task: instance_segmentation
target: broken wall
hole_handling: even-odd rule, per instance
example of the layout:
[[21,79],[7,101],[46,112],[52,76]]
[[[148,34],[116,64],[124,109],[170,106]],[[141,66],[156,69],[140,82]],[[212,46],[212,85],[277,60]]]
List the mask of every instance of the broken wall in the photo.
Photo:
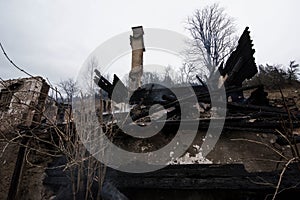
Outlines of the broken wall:
[[[22,140],[22,134],[25,134],[26,129],[28,129],[40,123],[45,104],[45,101],[48,95],[49,86],[42,77],[33,77],[29,78],[25,78],[4,81],[0,81],[0,199],[7,199],[11,190],[13,193],[17,192],[19,184],[13,184],[14,176],[19,183],[19,176],[17,171],[21,172],[20,177],[22,173],[24,157],[19,159],[20,150],[23,146],[19,146]],[[16,163],[21,163],[20,165]]]
[[12,130],[18,126],[22,126],[29,127],[35,123],[39,123],[41,119],[46,99],[48,95],[49,86],[42,77],[31,77],[33,78],[28,78],[9,80],[0,82],[0,132],[6,132]]

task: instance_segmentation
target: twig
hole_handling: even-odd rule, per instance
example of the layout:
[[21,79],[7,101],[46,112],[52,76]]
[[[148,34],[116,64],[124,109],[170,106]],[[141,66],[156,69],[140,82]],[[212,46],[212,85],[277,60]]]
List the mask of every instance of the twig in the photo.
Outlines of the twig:
[[235,139],[230,139],[233,141],[245,141],[254,143],[259,144],[260,144],[269,148],[282,157],[287,160],[289,159],[277,150],[269,145],[265,143],[254,140],[247,139],[241,138],[237,138]]
[[278,195],[278,190],[279,190],[282,179],[285,172],[289,164],[293,162],[295,160],[296,160],[295,156],[294,158],[290,159],[286,164],[280,174],[280,175],[276,188],[275,192],[273,196],[272,200],[275,200],[277,193]]

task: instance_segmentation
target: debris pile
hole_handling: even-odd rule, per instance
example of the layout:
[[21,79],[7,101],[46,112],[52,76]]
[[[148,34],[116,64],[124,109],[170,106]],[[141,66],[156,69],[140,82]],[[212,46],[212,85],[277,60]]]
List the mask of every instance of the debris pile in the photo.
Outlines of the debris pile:
[[[250,36],[249,28],[246,27],[239,40],[236,49],[230,55],[225,64],[223,62],[218,68],[218,72],[212,79],[222,80],[222,84],[224,85],[226,94],[226,116],[224,129],[246,131],[258,131],[270,133],[276,133],[275,129],[282,130],[292,126],[293,128],[300,127],[299,119],[300,115],[295,103],[287,103],[285,97],[281,101],[281,105],[276,102],[271,102],[268,98],[268,94],[264,89],[264,85],[243,86],[244,81],[252,78],[258,71],[255,61],[253,45]],[[143,85],[133,92],[123,84],[115,73],[113,83],[111,83],[97,72],[95,80],[99,87],[109,94],[110,99],[115,88],[119,90],[112,100],[118,103],[124,102],[129,97],[129,103],[131,110],[121,116],[130,116],[126,118],[116,117],[123,120],[122,124],[130,126],[134,123],[143,126],[148,123],[156,123],[171,127],[186,122],[181,119],[181,113],[179,101],[183,102],[187,104],[192,103],[191,98],[188,94],[189,88],[184,86],[180,87],[167,88],[156,83]],[[219,109],[211,106],[211,98],[219,98],[220,85],[207,84],[197,76],[200,85],[193,85],[192,87],[199,103],[194,108],[199,110],[199,117],[192,116],[188,123],[199,123],[199,129],[207,129],[211,118],[218,118],[218,114],[215,111]],[[162,113],[160,118],[156,116],[154,120],[149,112],[155,104],[159,104],[167,113]],[[175,94],[181,94],[185,99],[177,99]],[[157,113],[162,110],[154,109]],[[210,87],[214,88],[210,94]],[[166,115],[167,119],[162,118]],[[216,80],[211,83],[216,83]],[[118,112],[113,115],[118,115]],[[190,127],[186,126],[187,130]],[[249,94],[247,97],[245,93]]]

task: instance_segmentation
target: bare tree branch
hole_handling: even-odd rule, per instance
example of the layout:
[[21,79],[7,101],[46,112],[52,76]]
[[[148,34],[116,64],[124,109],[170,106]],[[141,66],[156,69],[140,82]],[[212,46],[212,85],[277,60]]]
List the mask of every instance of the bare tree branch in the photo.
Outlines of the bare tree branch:
[[189,56],[192,62],[197,61],[202,63],[207,68],[210,75],[215,72],[216,68],[233,49],[236,44],[237,38],[235,35],[236,29],[232,18],[225,13],[223,8],[222,8],[217,4],[213,4],[213,5],[205,7],[201,9],[197,9],[192,16],[188,17],[186,24],[186,28],[190,33],[193,39],[192,42],[191,47],[188,51]]

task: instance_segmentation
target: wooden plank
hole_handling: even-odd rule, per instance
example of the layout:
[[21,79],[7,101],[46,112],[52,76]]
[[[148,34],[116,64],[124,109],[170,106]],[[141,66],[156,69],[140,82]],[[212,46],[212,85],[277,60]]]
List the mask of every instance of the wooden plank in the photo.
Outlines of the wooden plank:
[[[195,189],[199,190],[216,189],[231,189],[254,190],[274,189],[275,186],[278,182],[280,171],[269,172],[249,173],[243,168],[243,165],[236,164],[224,165],[176,165],[168,166],[165,168],[154,172],[141,174],[133,174],[117,171],[110,168],[107,171],[107,179],[114,184],[120,189],[141,189],[146,188],[151,189],[173,189],[190,190]],[[282,181],[282,187],[288,187],[295,186],[295,189],[300,189],[299,183],[300,181],[300,172],[294,164],[285,172],[284,178]]]

